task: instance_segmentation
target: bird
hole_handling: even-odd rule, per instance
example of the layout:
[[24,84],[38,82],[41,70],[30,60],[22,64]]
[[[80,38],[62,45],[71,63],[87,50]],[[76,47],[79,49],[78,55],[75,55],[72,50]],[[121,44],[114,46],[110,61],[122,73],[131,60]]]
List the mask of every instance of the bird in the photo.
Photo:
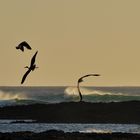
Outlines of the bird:
[[20,49],[23,53],[24,51],[24,47],[25,47],[30,50],[32,49],[29,44],[25,41],[21,42],[17,47],[16,45],[16,49]]
[[32,58],[31,60],[30,67],[27,66],[23,68],[28,68],[27,72],[24,74],[22,79],[21,84],[23,84],[27,76],[30,72],[36,70],[34,69],[39,67],[36,67],[35,61],[37,53],[39,52],[37,50],[36,52]]
[[77,87],[79,94],[80,98],[80,102],[81,102],[83,98],[82,99],[82,95],[80,89],[80,83],[84,81],[82,80],[86,77],[93,76],[100,76],[100,74],[87,74],[89,75],[82,76],[82,77],[78,79],[77,83]]

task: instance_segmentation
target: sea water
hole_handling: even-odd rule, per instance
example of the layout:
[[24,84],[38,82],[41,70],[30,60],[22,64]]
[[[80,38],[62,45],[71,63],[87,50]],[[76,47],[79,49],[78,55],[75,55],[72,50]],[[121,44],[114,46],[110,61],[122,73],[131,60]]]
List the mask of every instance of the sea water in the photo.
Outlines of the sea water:
[[92,132],[99,133],[111,133],[115,132],[130,133],[136,133],[140,134],[140,125],[136,124],[88,124],[72,123],[66,124],[48,123],[50,124],[44,123],[33,123],[29,120],[24,120],[24,123],[16,123],[17,120],[0,120],[0,132],[14,132],[29,131],[38,133],[41,132],[49,130],[61,130],[65,132],[75,132],[92,133]]
[[[79,95],[78,91],[76,87],[70,86],[72,87],[0,87],[0,107],[6,106],[21,105],[35,104],[37,103],[46,104],[50,104],[62,102],[68,102],[72,101],[76,102],[79,101]],[[24,123],[18,121],[19,120],[0,120],[0,132],[10,132],[27,131],[40,132],[54,129],[57,130],[62,130],[66,132],[76,132],[74,131],[88,133],[92,132],[101,133],[110,133],[114,132],[133,133],[140,133],[140,125],[136,124],[76,124],[78,123],[70,124],[59,124],[36,123],[31,121],[33,120],[27,120],[26,119]],[[125,101],[140,100],[140,87],[80,87],[81,92],[83,96],[83,100],[87,102],[118,102]],[[16,123],[11,123],[14,122],[16,121],[18,122]]]
[[[38,133],[41,132],[51,130],[61,130],[65,132],[75,132],[92,133],[92,132],[99,133],[110,133],[114,132],[131,133],[136,133],[140,134],[140,125],[134,124],[84,124],[70,123],[66,124],[48,123],[50,124],[44,123],[32,123],[32,120],[24,120],[24,123],[18,123],[18,121],[22,121],[20,120],[0,120],[0,132],[14,132],[29,131]],[[17,123],[15,122],[17,121]]]
[[[42,103],[42,104],[53,103],[76,101],[79,101],[79,94],[77,88],[72,86],[70,87],[0,87],[0,106],[4,106],[19,105],[27,104]],[[140,100],[140,87],[80,87],[81,92],[83,96],[83,101],[90,102],[118,102],[125,101]]]

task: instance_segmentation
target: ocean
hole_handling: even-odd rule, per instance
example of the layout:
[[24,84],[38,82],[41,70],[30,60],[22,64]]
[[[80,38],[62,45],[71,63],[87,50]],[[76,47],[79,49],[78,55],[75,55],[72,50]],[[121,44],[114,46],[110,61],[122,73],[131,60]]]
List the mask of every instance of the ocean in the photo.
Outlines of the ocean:
[[[6,86],[4,87],[0,87],[0,106],[5,106],[29,104],[41,103],[44,104],[53,103],[66,102],[75,101],[75,102],[79,101],[79,96],[78,91],[76,87],[30,87],[10,87]],[[125,101],[140,100],[140,87],[81,87],[81,92],[83,96],[83,101],[88,102],[118,102]]]
[[130,133],[135,133],[140,134],[140,125],[136,124],[89,124],[71,123],[57,123],[32,123],[32,120],[23,120],[26,122],[22,123],[14,123],[17,121],[21,121],[19,120],[0,120],[0,132],[4,132],[2,133],[9,132],[20,132],[29,131],[38,133],[41,132],[51,130],[61,130],[65,132],[74,132],[91,133],[93,132],[98,133],[111,133],[115,132]]
[[[39,103],[44,104],[50,104],[62,102],[69,102],[73,101],[75,102],[79,101],[79,96],[77,88],[72,86],[68,87],[14,87],[10,87],[6,86],[8,87],[0,87],[0,107],[9,106],[22,105],[26,105]],[[19,120],[0,120],[0,132],[12,132],[27,131],[40,132],[49,130],[53,129],[58,130],[62,130],[66,132],[76,132],[76,131],[80,132],[89,133],[93,132],[100,133],[110,133],[114,132],[131,133],[136,133],[140,134],[140,125],[138,124],[75,124],[64,124],[58,123],[60,124],[42,123],[37,123],[31,122],[35,120],[24,120],[25,122],[24,123],[20,122],[17,121]],[[81,87],[81,92],[83,96],[83,101],[88,102],[113,102],[130,101],[135,100],[139,101],[140,99],[140,87]],[[17,123],[12,123],[15,122]]]

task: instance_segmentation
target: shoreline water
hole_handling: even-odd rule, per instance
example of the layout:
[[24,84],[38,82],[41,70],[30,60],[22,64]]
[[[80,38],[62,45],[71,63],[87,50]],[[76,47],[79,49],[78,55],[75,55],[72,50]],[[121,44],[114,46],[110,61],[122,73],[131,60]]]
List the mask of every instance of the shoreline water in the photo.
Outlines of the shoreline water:
[[[81,87],[82,92],[84,101],[82,102],[78,102],[79,97],[77,92],[74,87],[15,87],[0,87],[0,119],[7,120],[12,119],[21,121],[13,122],[7,125],[3,124],[2,123],[1,127],[6,128],[12,127],[15,125],[20,128],[25,125],[24,132],[0,133],[0,139],[4,139],[8,138],[13,139],[35,139],[34,136],[37,139],[72,139],[100,139],[116,139],[125,140],[140,139],[139,129],[140,121],[140,87],[102,87],[86,88]],[[124,125],[129,124],[130,131],[121,131],[125,133],[123,133],[116,131],[112,133],[111,134],[109,130],[106,134],[95,133],[89,129],[92,133],[88,134],[76,132],[66,132],[56,126],[58,128],[57,131],[54,126],[50,129],[55,129],[54,132],[48,129],[44,132],[25,132],[28,130],[26,126],[31,124],[32,122],[24,122],[24,120],[33,120],[33,124],[37,124],[41,123],[45,125],[49,124],[50,125],[54,123],[60,125],[63,123],[65,125],[73,123],[75,126],[79,122],[82,126],[92,124],[94,129],[97,123],[101,126],[105,126],[107,124],[115,124],[114,128],[115,127],[120,124],[120,128],[122,125],[124,130],[127,126]],[[131,129],[131,125],[138,125],[137,130]],[[134,132],[138,132],[138,134],[131,134]],[[98,125],[97,130],[103,130],[99,129],[100,127]],[[37,127],[40,129],[40,126]]]
[[136,124],[95,124],[71,123],[40,123],[32,122],[28,120],[22,120],[18,121],[14,120],[0,120],[0,132],[4,133],[13,132],[21,132],[28,131],[36,133],[45,132],[45,131],[54,130],[52,129],[59,131],[70,132],[70,133],[74,132],[87,133],[127,133],[140,134],[140,125]]
[[[34,123],[82,123],[88,123],[94,123],[92,124],[98,123],[103,124],[107,123],[126,124],[140,124],[140,101],[128,101],[126,102],[120,102],[100,103],[78,102],[66,102],[51,104],[36,104],[28,105],[10,106],[0,107],[0,119],[7,120],[5,119],[35,120]],[[75,139],[86,140],[84,139],[90,140],[94,139],[97,140],[101,139],[122,140],[139,140],[140,138],[140,134],[124,133],[118,132],[120,133],[110,133],[110,132],[105,134],[101,133],[88,133],[70,132],[66,132],[59,130],[50,130],[43,132],[38,133],[32,132],[27,132],[25,126],[25,130],[26,131],[22,132],[0,133],[0,139],[8,139],[14,140],[18,139],[23,140],[28,139],[33,140],[31,139],[42,140],[48,139],[55,140],[64,140]],[[23,122],[18,122],[21,123]]]

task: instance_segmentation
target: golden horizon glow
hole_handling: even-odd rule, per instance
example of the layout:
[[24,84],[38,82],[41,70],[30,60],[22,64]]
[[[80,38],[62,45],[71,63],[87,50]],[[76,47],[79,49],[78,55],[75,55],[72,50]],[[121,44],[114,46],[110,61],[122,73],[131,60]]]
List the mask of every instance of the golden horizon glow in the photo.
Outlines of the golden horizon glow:
[[[39,68],[32,72],[27,78],[23,86],[55,86],[76,85],[79,77],[90,73],[98,73],[102,75],[99,77],[87,78],[83,84],[83,85],[104,86],[140,86],[140,75],[139,77],[140,66],[139,62],[140,56],[139,54],[140,50],[140,7],[139,9],[140,1],[138,0],[71,0],[45,0],[33,1],[35,0],[23,1],[16,0],[10,1],[6,0],[0,2],[0,18],[1,16],[0,33],[1,37],[0,42],[0,86],[20,86],[21,79],[26,70],[23,67],[30,64],[30,60],[37,49],[38,53],[36,63]],[[34,50],[30,51],[27,50],[23,53],[15,49],[15,46],[24,40],[28,42]]]

